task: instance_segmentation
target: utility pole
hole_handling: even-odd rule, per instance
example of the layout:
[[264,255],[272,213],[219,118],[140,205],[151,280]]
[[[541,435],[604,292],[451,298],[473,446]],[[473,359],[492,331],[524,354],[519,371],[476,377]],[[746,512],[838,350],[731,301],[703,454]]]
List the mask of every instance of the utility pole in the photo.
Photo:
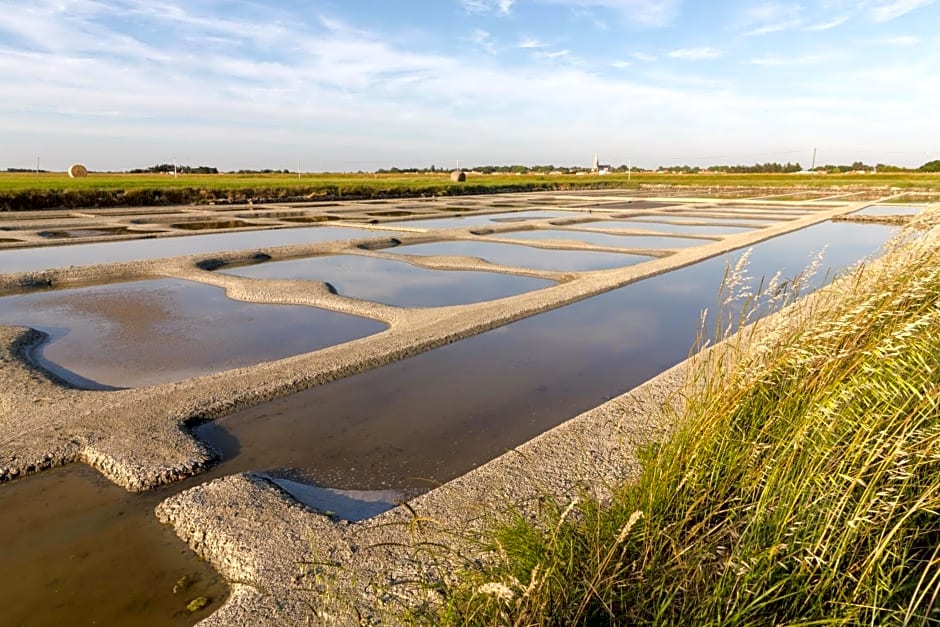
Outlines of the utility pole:
[[632,180],[631,179],[632,173],[632,160],[628,160],[628,181]]
[[39,177],[40,171],[40,158],[41,157],[37,156],[36,161],[36,176]]

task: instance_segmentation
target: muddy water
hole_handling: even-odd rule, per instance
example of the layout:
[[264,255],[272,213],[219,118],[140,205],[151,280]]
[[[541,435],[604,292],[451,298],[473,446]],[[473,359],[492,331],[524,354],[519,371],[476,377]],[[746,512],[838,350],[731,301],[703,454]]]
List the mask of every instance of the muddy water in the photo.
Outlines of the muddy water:
[[339,227],[309,227],[178,237],[10,250],[0,251],[0,273],[32,271],[69,266],[79,266],[104,263],[143,260],[164,257],[296,244],[378,237],[389,234],[383,230]]
[[709,243],[714,240],[661,236],[629,235],[622,235],[599,233],[587,231],[578,231],[554,229],[504,232],[494,236],[513,239],[543,241],[541,240],[574,240],[607,247],[650,249],[674,249],[705,244]]
[[426,269],[405,262],[354,255],[336,255],[267,263],[221,271],[228,274],[255,278],[278,279],[303,279],[329,282],[341,295],[405,307],[429,307],[473,303],[505,297],[552,285],[549,281],[500,273],[469,271],[447,271]]
[[381,331],[385,325],[376,321],[305,306],[267,305],[230,300],[221,288],[181,280],[163,279],[36,293],[0,298],[0,325],[29,326],[49,334],[51,340],[41,349],[45,366],[80,387],[112,386],[131,387],[168,382],[294,355]]
[[494,243],[479,241],[443,241],[439,242],[401,246],[387,251],[395,253],[424,256],[467,256],[481,258],[495,264],[543,270],[566,271],[582,271],[627,266],[649,260],[649,257],[628,254],[591,251],[563,250],[544,249],[521,245]]
[[[28,624],[168,624],[180,611],[182,597],[166,590],[182,571],[200,579],[207,576],[180,542],[176,544],[180,563],[162,562],[159,556],[172,554],[169,530],[156,526],[151,513],[153,504],[170,493],[223,474],[247,470],[296,469],[298,475],[325,486],[374,494],[414,493],[457,476],[541,432],[628,389],[683,359],[693,341],[700,308],[713,306],[726,262],[739,256],[729,255],[638,283],[377,369],[234,414],[196,429],[197,434],[225,453],[228,459],[207,474],[151,495],[130,495],[114,487],[107,498],[95,499],[82,488],[84,468],[63,469],[62,489],[46,500],[55,507],[40,507],[41,481],[50,473],[0,486],[0,508],[19,517],[0,516],[0,548],[5,568],[0,570],[0,606],[27,612]],[[751,259],[751,272],[769,275],[784,267],[790,274],[804,267],[816,252],[828,243],[827,264],[839,268],[877,249],[895,229],[878,225],[841,223],[823,225],[756,245]],[[43,577],[53,566],[60,567],[55,603]],[[113,528],[126,517],[141,534],[114,535]],[[99,576],[106,600],[88,597],[85,592]],[[191,596],[206,594],[217,601],[210,579],[205,587],[194,587]],[[102,531],[78,537],[72,531],[80,527]],[[42,553],[44,544],[59,542],[51,552]],[[83,561],[62,556],[88,555]],[[13,625],[24,614],[11,614]],[[362,496],[356,492],[340,492],[348,497]]]
[[[0,570],[0,624],[14,626],[119,625],[151,626],[190,625],[215,610],[229,593],[226,582],[207,564],[197,559],[169,528],[159,524],[152,512],[160,495],[131,495],[81,464],[0,485],[0,550],[3,566]],[[192,613],[185,606],[200,595],[210,601],[205,609]]]
[[58,230],[42,231],[38,233],[39,236],[48,239],[62,239],[92,237],[99,237],[111,235],[142,234],[154,233],[159,231],[133,230],[126,227],[101,227],[97,228],[78,228]]

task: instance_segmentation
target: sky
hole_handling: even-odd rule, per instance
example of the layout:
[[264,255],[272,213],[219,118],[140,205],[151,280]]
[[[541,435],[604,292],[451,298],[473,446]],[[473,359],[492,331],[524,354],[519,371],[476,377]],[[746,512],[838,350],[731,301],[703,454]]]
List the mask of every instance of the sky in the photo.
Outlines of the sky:
[[601,162],[645,167],[794,161],[808,167],[817,148],[817,164],[863,162],[916,166],[940,156],[940,0],[827,0],[796,2],[749,0],[388,0],[0,0],[0,169],[27,166],[61,171],[77,161],[94,170],[121,170],[171,162],[231,169],[266,168],[312,171],[370,171],[381,168],[499,164],[590,165],[596,152]]

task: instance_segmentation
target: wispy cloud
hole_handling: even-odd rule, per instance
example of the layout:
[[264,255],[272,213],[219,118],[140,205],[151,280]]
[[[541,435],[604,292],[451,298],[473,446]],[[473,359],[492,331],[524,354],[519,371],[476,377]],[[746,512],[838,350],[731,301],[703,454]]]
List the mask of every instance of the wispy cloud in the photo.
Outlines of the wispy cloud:
[[711,47],[696,47],[694,48],[682,48],[670,51],[666,54],[671,58],[686,60],[710,60],[720,58],[725,53],[718,49]]
[[[0,164],[41,153],[51,163],[56,150],[66,166],[79,153],[97,168],[143,165],[191,150],[192,160],[225,167],[273,167],[283,158],[336,167],[336,163],[379,167],[436,158],[439,151],[460,152],[462,160],[570,163],[571,154],[616,153],[624,135],[653,156],[657,148],[705,154],[719,144],[729,151],[753,149],[756,136],[764,143],[818,141],[800,134],[824,117],[832,139],[884,145],[881,139],[927,145],[932,137],[932,113],[940,99],[934,34],[881,27],[874,18],[904,8],[884,0],[828,0],[787,13],[784,1],[764,3],[738,21],[730,4],[715,3],[716,18],[741,33],[801,20],[801,28],[817,30],[846,14],[852,22],[852,40],[826,36],[826,49],[804,47],[805,32],[769,45],[762,39],[735,39],[735,56],[709,32],[679,23],[665,45],[660,34],[631,27],[664,24],[678,15],[679,3],[632,0],[536,0],[501,4],[496,0],[457,0],[433,22],[418,11],[373,29],[376,16],[353,3],[331,3],[327,16],[307,3],[264,4],[249,0],[223,4],[214,0],[59,0],[31,0],[15,11],[0,12]],[[567,11],[589,13],[610,24],[609,32],[536,19],[542,14],[567,17]],[[475,6],[484,12],[454,21],[453,14]],[[815,62],[812,72],[787,69]],[[692,63],[722,56],[729,62]],[[596,102],[618,102],[618,107],[596,107]],[[33,147],[41,137],[47,148]]]
[[847,22],[849,17],[843,15],[824,22],[809,25],[804,27],[804,30],[809,31],[823,31],[835,28]]
[[642,26],[655,27],[668,26],[678,16],[681,0],[536,0],[545,3],[567,6],[573,9],[604,8],[618,12],[626,20]]
[[749,36],[761,35],[788,30],[799,27],[803,24],[800,4],[782,4],[774,2],[767,2],[753,6],[746,11],[744,17],[744,35]]
[[935,0],[889,0],[879,2],[874,6],[869,9],[869,15],[872,20],[877,23],[886,22],[895,19],[913,11],[933,4]]
[[535,53],[537,58],[550,59],[562,59],[571,57],[571,51],[567,49],[559,49],[561,50],[549,51],[540,51]]
[[466,12],[478,14],[484,14],[509,15],[516,0],[460,0],[460,2]]
[[476,29],[465,39],[478,48],[489,54],[496,54],[497,48],[495,43],[490,33],[483,29]]
[[818,54],[811,54],[787,56],[782,56],[774,54],[769,54],[758,57],[752,58],[750,62],[755,65],[764,66],[789,66],[813,64],[823,62],[828,58],[824,55]]
[[901,35],[902,36],[876,38],[869,41],[876,45],[892,46],[907,47],[920,45],[922,41],[920,37],[909,35]]
[[539,49],[548,47],[548,44],[535,37],[527,36],[523,36],[515,46],[521,49]]

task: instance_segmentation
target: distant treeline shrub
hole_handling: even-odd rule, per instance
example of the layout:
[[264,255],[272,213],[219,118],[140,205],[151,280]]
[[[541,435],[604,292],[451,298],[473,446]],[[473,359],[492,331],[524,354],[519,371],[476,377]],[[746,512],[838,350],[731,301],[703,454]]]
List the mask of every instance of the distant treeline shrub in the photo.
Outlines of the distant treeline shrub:
[[215,167],[207,166],[197,166],[166,164],[159,164],[146,168],[129,170],[129,173],[139,174],[146,173],[168,173],[191,174],[216,174],[220,171]]

